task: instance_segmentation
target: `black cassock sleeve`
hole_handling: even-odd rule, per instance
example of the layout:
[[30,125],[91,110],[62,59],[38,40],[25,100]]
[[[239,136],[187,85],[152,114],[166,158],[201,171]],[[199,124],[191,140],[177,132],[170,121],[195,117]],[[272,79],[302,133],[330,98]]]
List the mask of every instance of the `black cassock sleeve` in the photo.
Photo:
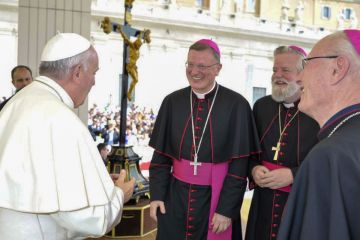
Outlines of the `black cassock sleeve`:
[[250,161],[256,161],[252,159],[257,157],[260,149],[254,120],[252,112],[248,104],[244,105],[239,103],[240,108],[233,108],[232,117],[237,125],[232,130],[234,135],[231,139],[241,145],[243,149],[242,150],[243,155],[233,157],[230,162],[228,172],[224,180],[224,181],[216,211],[217,213],[233,219],[239,219],[240,214],[240,210],[242,203],[244,194],[246,189],[248,173]]
[[242,203],[244,194],[246,189],[247,181],[246,177],[247,173],[248,157],[243,157],[245,158],[237,159],[233,160],[229,165],[229,169],[224,181],[220,196],[219,202],[216,211],[219,214],[223,215],[232,219],[238,219],[240,215],[240,210]]
[[168,186],[170,183],[171,172],[172,162],[171,158],[168,157],[155,151],[154,151],[149,170],[150,180],[150,193],[151,201],[157,200],[164,201],[165,197],[167,193]]

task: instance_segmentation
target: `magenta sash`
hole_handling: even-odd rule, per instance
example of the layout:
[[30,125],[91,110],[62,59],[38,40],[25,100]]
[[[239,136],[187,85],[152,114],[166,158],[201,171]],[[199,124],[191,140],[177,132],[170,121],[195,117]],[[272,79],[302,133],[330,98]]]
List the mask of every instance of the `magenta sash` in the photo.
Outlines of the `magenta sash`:
[[[278,169],[283,168],[288,168],[280,165],[279,165],[271,163],[267,161],[262,161],[262,165],[269,169],[270,170]],[[282,187],[277,189],[277,190],[285,192],[291,192],[291,185],[287,185],[289,186]]]
[[231,240],[232,232],[232,226],[230,225],[227,230],[219,234],[216,234],[212,232],[211,222],[217,206],[224,179],[228,171],[228,163],[219,163],[215,164],[211,163],[206,163],[202,162],[200,167],[198,165],[197,172],[197,176],[193,175],[194,166],[190,165],[191,161],[183,159],[179,160],[173,160],[173,176],[179,180],[190,184],[201,185],[210,185],[212,190],[211,199],[211,204],[209,218],[209,224],[208,231],[207,240]]

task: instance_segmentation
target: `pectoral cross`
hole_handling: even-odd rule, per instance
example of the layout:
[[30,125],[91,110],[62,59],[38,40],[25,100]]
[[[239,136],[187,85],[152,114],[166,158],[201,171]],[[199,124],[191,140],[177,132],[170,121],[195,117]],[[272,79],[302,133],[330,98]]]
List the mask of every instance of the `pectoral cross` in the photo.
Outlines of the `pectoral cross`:
[[276,147],[272,147],[272,149],[270,150],[275,151],[274,157],[273,160],[277,161],[278,160],[278,156],[280,149],[280,142],[277,142],[277,143]]
[[201,162],[200,164],[197,160],[197,154],[195,154],[194,159],[194,161],[189,163],[191,164],[190,165],[194,166],[194,171],[193,173],[196,177],[197,173],[197,166],[201,166]]

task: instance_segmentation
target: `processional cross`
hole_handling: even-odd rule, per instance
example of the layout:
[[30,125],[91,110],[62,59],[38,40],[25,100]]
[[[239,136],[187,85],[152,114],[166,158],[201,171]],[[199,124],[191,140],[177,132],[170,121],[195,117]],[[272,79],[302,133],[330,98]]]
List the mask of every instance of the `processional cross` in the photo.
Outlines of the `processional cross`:
[[[105,17],[101,23],[101,27],[106,34],[113,32],[120,33],[124,40],[123,47],[123,64],[122,68],[123,72],[121,82],[121,106],[120,115],[121,119],[120,124],[120,147],[113,146],[114,150],[111,154],[109,160],[111,156],[114,162],[110,167],[109,172],[112,168],[113,173],[118,173],[120,171],[118,162],[120,162],[122,166],[120,168],[124,168],[126,171],[126,181],[133,177],[136,179],[137,185],[135,188],[133,196],[137,202],[140,196],[144,194],[144,195],[149,197],[149,183],[142,175],[139,166],[139,161],[141,158],[132,150],[132,146],[126,146],[126,136],[127,110],[128,100],[131,100],[132,93],[138,80],[138,76],[136,63],[140,55],[140,48],[143,42],[150,43],[150,30],[145,30],[141,31],[131,27],[131,22],[132,16],[131,12],[133,0],[125,0],[124,7],[125,8],[124,15],[124,24],[122,25],[110,21],[110,17]],[[128,91],[129,79],[129,74],[132,78],[132,82]],[[136,40],[132,42],[130,41],[131,37],[136,37]]]
[[[108,34],[112,32],[116,32],[120,33],[123,38],[124,42],[123,47],[123,71],[121,83],[122,88],[121,99],[121,111],[120,134],[120,146],[125,147],[126,137],[126,128],[127,110],[128,100],[132,100],[131,96],[136,84],[138,81],[138,75],[136,63],[140,55],[140,48],[143,42],[150,43],[150,30],[146,29],[142,31],[131,27],[131,23],[132,17],[131,11],[134,0],[125,0],[125,9],[124,24],[122,25],[110,21],[109,17],[105,17],[101,24],[101,28],[103,28],[103,31]],[[132,78],[132,82],[128,91],[129,79],[129,74]],[[131,37],[136,37],[136,40],[133,42],[129,41]]]

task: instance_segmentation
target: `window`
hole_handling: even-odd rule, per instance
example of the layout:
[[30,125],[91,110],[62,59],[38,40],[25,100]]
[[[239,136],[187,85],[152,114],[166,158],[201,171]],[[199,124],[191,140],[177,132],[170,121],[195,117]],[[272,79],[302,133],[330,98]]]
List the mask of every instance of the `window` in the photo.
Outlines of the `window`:
[[253,87],[253,104],[259,99],[265,96],[266,94],[266,88],[257,87]]
[[328,6],[323,6],[321,10],[321,17],[324,19],[330,19],[331,17],[331,8]]
[[352,13],[352,9],[348,8],[346,8],[342,10],[343,14],[345,20],[349,20],[351,17]]
[[196,7],[199,9],[209,9],[209,2],[211,1],[207,0],[196,0],[195,3]]
[[255,11],[255,0],[247,0],[246,5],[246,10],[247,12],[251,12],[254,13]]

